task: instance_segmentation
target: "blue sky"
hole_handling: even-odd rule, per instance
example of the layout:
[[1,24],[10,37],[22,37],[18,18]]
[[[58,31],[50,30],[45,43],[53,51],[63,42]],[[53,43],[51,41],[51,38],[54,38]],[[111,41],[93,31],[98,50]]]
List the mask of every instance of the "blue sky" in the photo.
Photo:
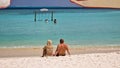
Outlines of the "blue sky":
[[72,3],[68,0],[11,0],[11,4],[10,7],[78,7],[78,5]]

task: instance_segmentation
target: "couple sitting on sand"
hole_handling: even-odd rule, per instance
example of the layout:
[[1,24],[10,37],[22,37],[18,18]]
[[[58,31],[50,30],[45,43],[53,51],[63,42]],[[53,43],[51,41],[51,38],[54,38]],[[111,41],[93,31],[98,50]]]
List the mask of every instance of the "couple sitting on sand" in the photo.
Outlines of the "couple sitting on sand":
[[65,44],[63,39],[60,39],[60,45],[59,43],[55,52],[55,54],[53,54],[53,50],[52,41],[50,40],[47,41],[47,45],[43,48],[43,53],[42,57],[47,56],[65,56],[66,54],[66,50],[67,52],[70,56],[70,53],[67,45]]

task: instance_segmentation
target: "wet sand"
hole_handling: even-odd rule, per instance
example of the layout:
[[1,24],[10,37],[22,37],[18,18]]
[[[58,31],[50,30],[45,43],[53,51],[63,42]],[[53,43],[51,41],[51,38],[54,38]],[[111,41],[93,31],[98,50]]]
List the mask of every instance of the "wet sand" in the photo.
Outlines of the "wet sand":
[[[38,57],[42,56],[42,47],[32,47],[30,48],[0,48],[0,57],[20,57],[35,56],[40,56]],[[95,53],[104,53],[115,52],[120,51],[120,46],[105,46],[107,47],[101,46],[102,47],[94,46],[95,47],[89,46],[82,46],[80,47],[70,47],[70,51],[72,55],[80,54]],[[57,47],[54,47],[54,53],[56,48]]]

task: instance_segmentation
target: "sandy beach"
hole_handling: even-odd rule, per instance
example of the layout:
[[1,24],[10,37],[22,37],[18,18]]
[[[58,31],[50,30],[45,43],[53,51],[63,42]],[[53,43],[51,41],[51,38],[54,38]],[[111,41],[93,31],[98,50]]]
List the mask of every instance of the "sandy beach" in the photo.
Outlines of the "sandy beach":
[[120,8],[120,1],[118,0],[69,0],[72,2],[78,5],[85,7],[98,8]]
[[56,56],[48,57],[41,57],[42,53],[42,48],[0,48],[0,68],[108,68],[106,67],[111,68],[120,68],[120,47],[118,46],[115,47],[111,46],[109,47],[84,47],[70,48],[70,51],[72,55],[71,56],[67,55],[68,56],[64,56],[54,57]]

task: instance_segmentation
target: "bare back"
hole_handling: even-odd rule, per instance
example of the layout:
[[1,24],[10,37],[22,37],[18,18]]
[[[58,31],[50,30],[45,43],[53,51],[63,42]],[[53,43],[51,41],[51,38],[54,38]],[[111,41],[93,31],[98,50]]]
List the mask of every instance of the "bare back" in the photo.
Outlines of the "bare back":
[[58,49],[58,54],[61,55],[65,55],[66,54],[67,46],[66,44],[59,44],[58,47],[57,51]]
[[53,46],[45,46],[46,54],[48,56],[52,56],[53,52]]

